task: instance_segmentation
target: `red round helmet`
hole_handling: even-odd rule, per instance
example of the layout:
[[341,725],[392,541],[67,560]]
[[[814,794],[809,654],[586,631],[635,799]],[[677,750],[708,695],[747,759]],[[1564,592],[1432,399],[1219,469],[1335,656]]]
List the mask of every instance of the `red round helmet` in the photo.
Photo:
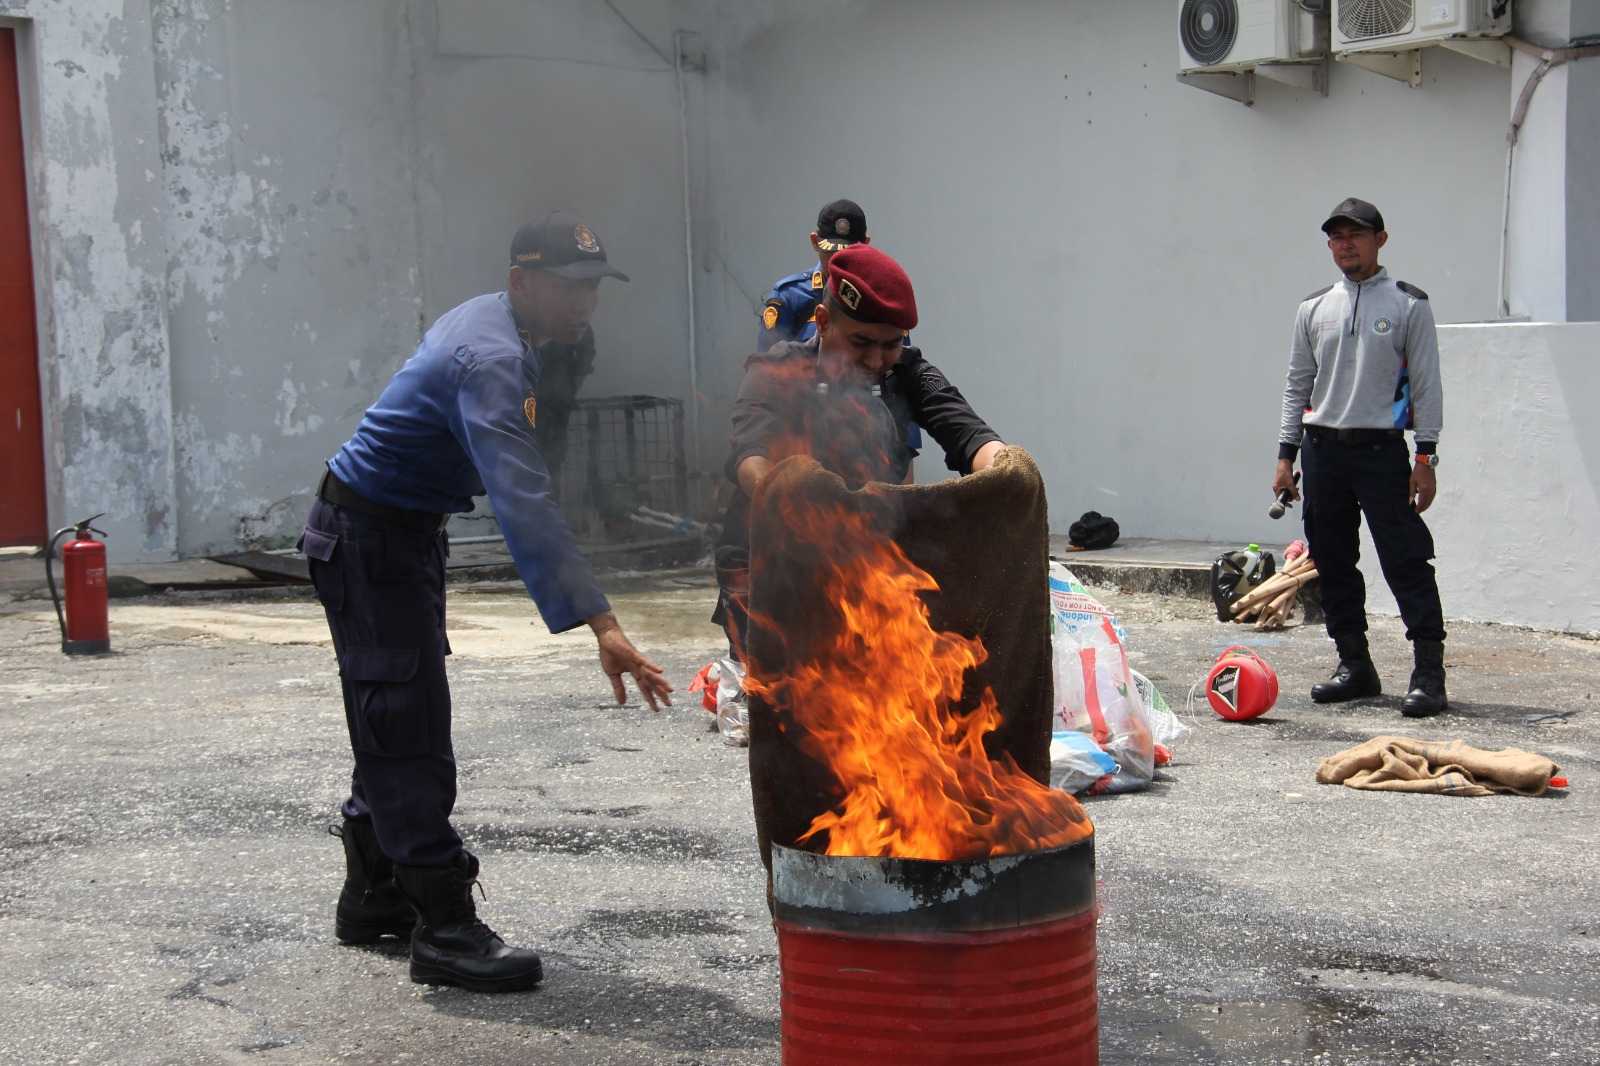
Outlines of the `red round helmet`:
[[1211,706],[1223,718],[1236,721],[1251,719],[1265,713],[1274,705],[1278,694],[1278,680],[1272,668],[1251,649],[1242,645],[1234,645],[1223,651],[1209,672],[1205,683],[1206,695]]

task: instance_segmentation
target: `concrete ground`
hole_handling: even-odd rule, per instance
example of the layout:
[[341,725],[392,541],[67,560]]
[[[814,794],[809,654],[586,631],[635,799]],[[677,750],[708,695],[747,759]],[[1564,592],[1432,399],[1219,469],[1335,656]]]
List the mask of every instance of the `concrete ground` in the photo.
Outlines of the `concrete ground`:
[[[751,824],[743,750],[724,745],[684,685],[718,649],[709,575],[694,570],[607,577],[624,624],[680,685],[676,708],[609,707],[586,635],[547,636],[517,585],[464,581],[450,591],[461,831],[483,860],[484,916],[509,938],[544,951],[547,979],[537,992],[495,997],[411,985],[399,948],[340,948],[330,934],[343,860],[324,828],[334,817],[350,765],[333,661],[319,607],[302,590],[175,594],[114,602],[112,655],[63,658],[50,605],[28,589],[0,587],[0,887],[0,1062],[36,1064],[414,1063],[461,1064],[777,1064],[778,964]],[[1600,1063],[1600,715],[1600,644],[1482,624],[1453,626],[1448,655],[1453,711],[1431,722],[1401,719],[1395,694],[1354,706],[1316,707],[1305,690],[1331,667],[1329,642],[1310,627],[1263,635],[1214,621],[1207,600],[1100,589],[1130,631],[1133,659],[1177,708],[1223,646],[1245,638],[1276,666],[1284,692],[1267,717],[1229,724],[1200,707],[1173,763],[1147,792],[1088,801],[1097,832],[1102,1063]],[[1572,788],[1537,798],[1457,799],[1362,792],[1313,781],[1318,758],[1384,732],[1541,752],[1561,763]],[[1391,694],[1405,688],[1408,652],[1393,620],[1374,624],[1374,652]]]

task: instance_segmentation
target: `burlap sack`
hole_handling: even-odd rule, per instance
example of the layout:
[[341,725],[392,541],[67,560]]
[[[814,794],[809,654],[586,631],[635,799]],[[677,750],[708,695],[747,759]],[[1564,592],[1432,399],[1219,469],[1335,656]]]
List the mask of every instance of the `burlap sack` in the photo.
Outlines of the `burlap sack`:
[[1561,768],[1550,759],[1518,749],[1485,751],[1458,741],[1431,743],[1400,736],[1381,736],[1321,760],[1315,776],[1320,783],[1345,785],[1360,789],[1428,793],[1458,796],[1484,796],[1501,793],[1535,796],[1541,794]]
[[[941,588],[929,601],[932,627],[982,639],[990,658],[971,675],[961,710],[971,710],[986,685],[994,690],[1003,724],[985,739],[991,757],[1007,751],[1024,772],[1047,785],[1052,714],[1052,663],[1048,624],[1048,520],[1043,482],[1032,458],[1020,448],[1009,447],[988,471],[927,486],[897,486],[875,483],[855,492],[809,457],[783,461],[762,484],[751,509],[751,607],[753,617],[747,660],[771,676],[779,676],[814,638],[828,611],[817,603],[816,568],[829,564],[826,550],[794,543],[783,500],[804,498],[867,513]],[[792,847],[816,817],[838,804],[843,796],[832,774],[799,749],[776,710],[753,692],[750,699],[749,758],[756,825],[762,860],[769,869],[772,842]]]

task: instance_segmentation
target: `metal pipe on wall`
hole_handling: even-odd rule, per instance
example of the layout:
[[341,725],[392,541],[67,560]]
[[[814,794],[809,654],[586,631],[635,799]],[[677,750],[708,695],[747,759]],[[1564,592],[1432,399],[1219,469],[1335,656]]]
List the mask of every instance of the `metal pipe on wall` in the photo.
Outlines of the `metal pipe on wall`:
[[1500,318],[1510,317],[1508,285],[1509,263],[1509,226],[1514,156],[1521,128],[1526,118],[1535,90],[1551,69],[1568,61],[1600,55],[1600,45],[1568,46],[1556,49],[1546,49],[1517,37],[1509,35],[1502,39],[1511,47],[1540,61],[1528,78],[1519,94],[1508,128],[1498,271],[1497,313]]
[[685,78],[684,54],[686,40],[699,35],[677,30],[674,34],[674,64],[679,110],[681,160],[683,176],[684,243],[687,321],[688,368],[687,427],[690,461],[698,472],[700,461],[700,446],[699,423],[700,393],[698,382],[692,202],[688,121],[687,92]]

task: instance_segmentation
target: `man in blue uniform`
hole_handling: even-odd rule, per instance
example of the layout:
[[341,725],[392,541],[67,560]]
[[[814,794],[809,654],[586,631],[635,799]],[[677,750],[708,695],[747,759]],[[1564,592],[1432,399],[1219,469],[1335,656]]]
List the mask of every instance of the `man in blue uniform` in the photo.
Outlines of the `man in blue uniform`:
[[629,642],[555,506],[536,435],[540,378],[536,352],[549,341],[575,345],[587,332],[603,277],[627,278],[612,266],[594,233],[569,213],[553,211],[521,227],[513,239],[507,291],[477,297],[442,315],[362,420],[353,436],[327,464],[300,543],[333,635],[355,763],[350,794],[342,806],[347,875],[336,913],[336,936],[345,943],[371,942],[386,934],[411,937],[411,980],[421,983],[458,985],[478,992],[532,988],[543,976],[537,952],[509,946],[477,917],[471,893],[479,865],[448,821],[456,795],[456,768],[451,743],[444,588],[445,520],[473,508],[472,497],[487,491],[520,575],[552,633],[587,624],[597,637],[600,663],[620,704],[627,698],[621,675],[630,674],[651,708],[671,701],[663,672]]
[[893,258],[862,242],[836,253],[816,318],[817,332],[807,341],[780,343],[768,352],[751,355],[733,411],[726,474],[736,485],[713,557],[721,594],[712,619],[725,628],[734,654],[740,657],[748,620],[749,514],[757,484],[784,458],[807,454],[854,487],[869,481],[902,482],[916,453],[908,438],[908,426],[919,422],[943,449],[948,468],[963,475],[988,468],[1005,445],[942,372],[903,340],[918,319],[910,278]]
[[[1304,299],[1297,314],[1284,399],[1273,491],[1299,499],[1292,468],[1298,454],[1302,466],[1305,497],[1303,519],[1310,552],[1316,562],[1326,630],[1336,643],[1339,662],[1331,679],[1311,687],[1314,702],[1337,702],[1380,695],[1382,685],[1368,650],[1364,579],[1358,569],[1360,520],[1365,515],[1386,581],[1393,592],[1413,648],[1415,667],[1400,710],[1408,717],[1432,717],[1446,708],[1443,613],[1433,565],[1434,542],[1421,514],[1434,502],[1443,404],[1435,326],[1427,294],[1409,283],[1392,279],[1377,259],[1388,238],[1381,212],[1367,201],[1349,197],[1336,206],[1322,226],[1343,280]],[[1415,439],[1414,461],[1403,438],[1409,428]]]
[[824,297],[828,264],[835,252],[855,244],[869,244],[864,213],[858,204],[848,199],[838,199],[826,204],[818,214],[816,230],[810,234],[810,241],[819,258],[814,268],[784,277],[774,285],[761,311],[761,326],[756,352],[764,352],[780,341],[806,341],[816,334],[816,309]]

